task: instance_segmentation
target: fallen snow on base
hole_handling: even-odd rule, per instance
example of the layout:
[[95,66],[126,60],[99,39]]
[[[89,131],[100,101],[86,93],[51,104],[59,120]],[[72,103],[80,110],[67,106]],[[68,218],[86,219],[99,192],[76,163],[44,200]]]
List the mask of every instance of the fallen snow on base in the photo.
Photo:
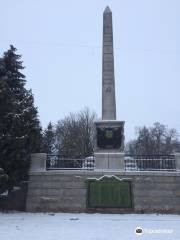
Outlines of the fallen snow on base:
[[[133,214],[87,214],[51,213],[42,214],[38,213],[0,213],[0,239],[3,240],[128,240],[143,239],[156,240],[180,240],[180,216],[178,215]],[[136,236],[135,231],[136,227],[141,227],[144,232],[141,236]]]

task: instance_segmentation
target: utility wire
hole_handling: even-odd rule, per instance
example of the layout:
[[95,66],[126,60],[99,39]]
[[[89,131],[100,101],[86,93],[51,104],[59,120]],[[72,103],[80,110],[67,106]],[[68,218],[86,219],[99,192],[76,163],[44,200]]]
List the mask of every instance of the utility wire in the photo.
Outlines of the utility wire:
[[[69,48],[77,48],[94,49],[102,49],[102,46],[94,45],[81,44],[73,43],[63,43],[44,41],[31,41],[17,40],[11,41],[13,40],[0,40],[0,42],[5,42],[10,44],[14,44],[11,42],[25,44],[33,46],[32,45],[44,46],[42,45],[54,47]],[[130,48],[114,47],[114,50],[120,51],[131,52],[150,52],[167,53],[171,53],[178,54],[180,53],[180,49],[154,49],[150,48],[138,49],[132,48],[131,50]]]

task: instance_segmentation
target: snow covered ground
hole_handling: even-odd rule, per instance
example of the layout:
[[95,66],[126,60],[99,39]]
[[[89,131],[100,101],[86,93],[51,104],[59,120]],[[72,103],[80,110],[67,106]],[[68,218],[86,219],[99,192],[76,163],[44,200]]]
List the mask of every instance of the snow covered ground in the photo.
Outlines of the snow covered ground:
[[[22,213],[0,213],[0,240],[132,240],[137,239],[162,240],[180,240],[180,216],[174,215],[136,214],[84,214],[54,213],[56,214]],[[138,237],[135,233],[136,227],[141,227],[143,230],[143,234]]]

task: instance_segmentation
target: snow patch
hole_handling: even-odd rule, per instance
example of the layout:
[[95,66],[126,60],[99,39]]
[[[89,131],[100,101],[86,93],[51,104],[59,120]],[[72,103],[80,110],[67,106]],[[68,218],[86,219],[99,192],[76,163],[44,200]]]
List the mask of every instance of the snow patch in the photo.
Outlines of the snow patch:
[[58,198],[54,198],[42,196],[40,199],[44,201],[56,201],[57,199]]
[[[30,240],[34,239],[43,240],[122,240],[134,240],[138,239],[145,240],[180,240],[180,215],[167,215],[145,214],[83,214],[57,213],[52,217],[49,213],[45,214],[41,213],[0,213],[0,239],[5,240]],[[143,228],[143,233],[141,236],[137,236],[135,232],[137,227]],[[170,233],[164,233],[168,231]]]

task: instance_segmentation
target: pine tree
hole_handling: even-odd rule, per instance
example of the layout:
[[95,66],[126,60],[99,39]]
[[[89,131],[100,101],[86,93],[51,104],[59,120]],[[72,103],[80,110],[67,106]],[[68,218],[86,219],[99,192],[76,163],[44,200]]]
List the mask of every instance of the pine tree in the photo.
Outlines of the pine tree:
[[25,88],[26,80],[25,76],[21,72],[24,68],[22,65],[21,56],[16,53],[16,48],[10,45],[10,49],[4,53],[4,56],[0,60],[0,154],[0,165],[9,176],[10,184],[12,185],[16,184],[21,181],[27,179],[27,175],[30,161],[30,154],[33,152],[37,152],[40,150],[41,140],[41,130],[40,123],[38,119],[38,114],[37,109],[34,105],[34,99],[31,90],[28,90]]
[[4,171],[1,167],[0,169],[0,194],[6,191],[8,187],[8,175],[4,173]]
[[55,150],[55,135],[52,123],[50,122],[45,130],[44,129],[43,135],[43,139],[42,143],[43,141],[42,151],[48,154],[53,154]]

